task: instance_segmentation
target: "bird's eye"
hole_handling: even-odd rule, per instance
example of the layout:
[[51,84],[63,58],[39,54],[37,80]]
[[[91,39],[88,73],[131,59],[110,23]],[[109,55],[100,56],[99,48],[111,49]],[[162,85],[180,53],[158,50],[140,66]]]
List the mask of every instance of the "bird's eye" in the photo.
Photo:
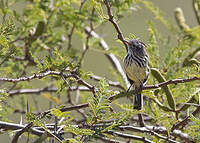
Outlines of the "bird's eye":
[[137,47],[140,49],[142,49],[143,45],[141,44],[140,43]]

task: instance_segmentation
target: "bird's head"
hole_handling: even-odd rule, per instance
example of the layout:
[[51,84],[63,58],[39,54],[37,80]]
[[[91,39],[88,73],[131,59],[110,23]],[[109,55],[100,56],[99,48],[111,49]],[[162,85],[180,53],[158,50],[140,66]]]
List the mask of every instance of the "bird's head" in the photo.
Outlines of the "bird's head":
[[125,43],[128,45],[128,52],[129,52],[135,55],[136,54],[140,56],[144,56],[146,53],[145,49],[145,45],[142,41],[134,39],[129,40],[127,41],[126,39]]

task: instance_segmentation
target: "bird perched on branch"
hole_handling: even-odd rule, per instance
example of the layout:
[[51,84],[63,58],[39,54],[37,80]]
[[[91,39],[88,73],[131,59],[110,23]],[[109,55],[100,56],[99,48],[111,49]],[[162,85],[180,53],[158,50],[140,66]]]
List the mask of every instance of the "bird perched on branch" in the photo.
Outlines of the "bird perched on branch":
[[143,106],[143,95],[141,94],[143,85],[146,83],[148,77],[149,71],[149,59],[147,53],[145,49],[145,44],[139,40],[133,39],[128,41],[124,40],[127,45],[127,53],[124,59],[124,69],[128,79],[131,85],[128,90],[133,86],[134,88],[134,92],[133,94],[135,95],[134,102],[134,109],[141,110]]

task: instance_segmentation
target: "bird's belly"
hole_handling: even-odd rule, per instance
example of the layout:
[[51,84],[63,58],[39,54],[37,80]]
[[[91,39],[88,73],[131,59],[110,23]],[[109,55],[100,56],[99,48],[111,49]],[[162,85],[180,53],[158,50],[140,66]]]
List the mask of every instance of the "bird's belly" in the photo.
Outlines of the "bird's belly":
[[147,77],[148,75],[148,70],[147,68],[149,67],[141,67],[139,66],[134,63],[131,64],[125,67],[125,70],[127,75],[130,80],[133,80],[136,86],[140,86],[141,82],[142,84]]

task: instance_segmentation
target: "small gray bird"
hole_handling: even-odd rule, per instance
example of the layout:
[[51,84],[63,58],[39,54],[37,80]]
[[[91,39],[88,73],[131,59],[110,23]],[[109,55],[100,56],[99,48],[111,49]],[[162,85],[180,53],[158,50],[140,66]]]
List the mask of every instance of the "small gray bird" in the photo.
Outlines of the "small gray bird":
[[135,97],[134,102],[134,109],[141,110],[143,106],[143,96],[141,93],[143,85],[146,83],[148,77],[149,71],[149,59],[147,53],[145,49],[145,44],[139,40],[133,39],[132,40],[126,41],[125,41],[127,44],[128,45],[127,54],[124,59],[124,69],[128,79],[131,85],[129,89],[128,90],[133,86],[134,86],[134,93]]

